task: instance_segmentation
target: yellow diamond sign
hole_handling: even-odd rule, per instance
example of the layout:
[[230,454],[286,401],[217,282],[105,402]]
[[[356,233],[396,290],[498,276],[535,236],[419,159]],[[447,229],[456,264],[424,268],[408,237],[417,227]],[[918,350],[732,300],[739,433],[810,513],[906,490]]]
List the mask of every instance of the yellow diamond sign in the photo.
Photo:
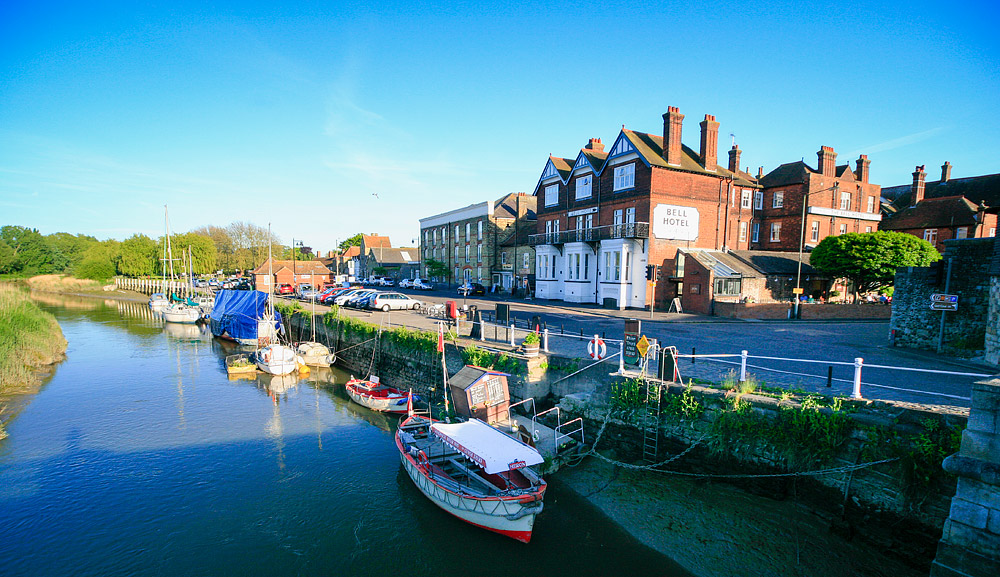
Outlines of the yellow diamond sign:
[[642,335],[636,345],[636,347],[642,358],[646,357],[650,344],[645,335]]

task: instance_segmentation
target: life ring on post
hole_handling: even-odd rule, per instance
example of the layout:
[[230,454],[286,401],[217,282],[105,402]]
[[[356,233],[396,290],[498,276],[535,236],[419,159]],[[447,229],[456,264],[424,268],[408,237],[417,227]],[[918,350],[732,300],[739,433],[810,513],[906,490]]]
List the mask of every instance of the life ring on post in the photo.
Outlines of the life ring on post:
[[605,342],[601,338],[594,336],[596,337],[588,342],[587,350],[590,357],[595,360],[601,360],[607,356],[607,347]]

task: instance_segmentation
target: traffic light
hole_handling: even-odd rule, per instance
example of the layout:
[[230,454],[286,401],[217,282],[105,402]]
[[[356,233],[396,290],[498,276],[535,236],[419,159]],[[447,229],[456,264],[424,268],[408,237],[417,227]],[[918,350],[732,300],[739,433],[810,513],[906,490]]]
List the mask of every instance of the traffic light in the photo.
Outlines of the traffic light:
[[655,265],[655,273],[654,278],[658,281],[662,279],[663,273],[663,267],[660,265]]
[[655,272],[655,265],[647,265],[646,270],[646,280],[650,281],[653,280]]

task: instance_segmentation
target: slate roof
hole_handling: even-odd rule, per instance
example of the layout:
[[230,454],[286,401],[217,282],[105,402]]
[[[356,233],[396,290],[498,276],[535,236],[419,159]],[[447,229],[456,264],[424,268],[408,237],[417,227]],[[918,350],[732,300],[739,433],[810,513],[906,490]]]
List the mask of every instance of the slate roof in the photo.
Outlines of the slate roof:
[[368,250],[368,255],[378,263],[384,265],[400,265],[418,262],[419,258],[419,249],[410,247],[401,247],[399,248],[372,248]]
[[583,149],[581,153],[588,161],[592,167],[595,173],[599,173],[603,169],[608,157],[608,153],[604,152],[597,152],[591,149]]
[[526,211],[528,219],[536,219],[537,196],[529,195],[521,195],[518,201],[519,193],[510,193],[495,201],[494,206],[494,218],[516,219],[518,203],[520,204],[521,209]]
[[571,172],[576,159],[570,159],[551,156],[549,158],[553,165],[560,174],[560,175],[564,182]]
[[730,253],[726,253],[722,251],[701,249],[680,249],[686,254],[695,259],[708,269],[712,270],[715,275],[721,277],[759,277],[763,276],[758,271],[748,264],[736,258]]
[[786,163],[779,166],[762,177],[759,182],[763,187],[768,188],[794,184],[804,183],[806,174],[816,172],[803,161],[794,161],[796,162]]
[[[798,252],[788,252],[741,250],[732,250],[729,254],[748,264],[764,275],[794,275],[798,268]],[[802,274],[820,274],[817,270],[810,266],[810,253],[802,252]]]
[[916,206],[903,208],[897,212],[885,216],[880,227],[884,230],[897,230],[937,228],[960,226],[972,226],[976,224],[975,217],[978,207],[963,196],[950,196],[948,197],[926,199]]
[[[935,181],[925,183],[924,199],[956,196],[962,196],[977,205],[981,202],[992,208],[1000,207],[1000,174],[987,175],[959,178],[953,178],[945,182]],[[908,207],[912,205],[911,183],[909,184],[882,188],[882,194],[885,198],[894,199],[893,205],[898,209],[902,207]]]

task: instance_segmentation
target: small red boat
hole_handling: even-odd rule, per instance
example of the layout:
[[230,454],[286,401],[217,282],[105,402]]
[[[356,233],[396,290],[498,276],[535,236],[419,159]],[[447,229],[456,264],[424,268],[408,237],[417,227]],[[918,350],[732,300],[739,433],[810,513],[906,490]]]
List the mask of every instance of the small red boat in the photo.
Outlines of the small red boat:
[[[406,414],[408,410],[407,406],[409,393],[380,383],[377,377],[373,376],[368,380],[357,379],[352,377],[346,384],[347,393],[353,401],[371,410],[399,414]],[[414,402],[419,401],[419,397],[414,394]]]

